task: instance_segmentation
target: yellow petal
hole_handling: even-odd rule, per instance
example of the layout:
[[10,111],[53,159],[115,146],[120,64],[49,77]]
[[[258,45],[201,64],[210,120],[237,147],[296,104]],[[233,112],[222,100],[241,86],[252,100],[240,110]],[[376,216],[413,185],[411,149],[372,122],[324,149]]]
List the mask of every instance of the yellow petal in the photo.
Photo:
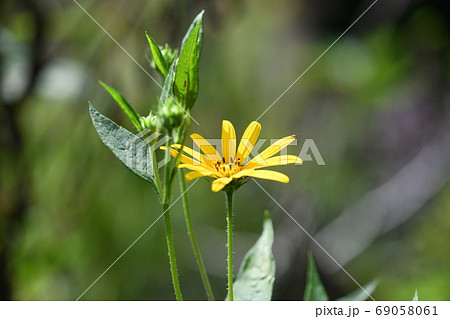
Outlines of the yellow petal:
[[209,176],[215,173],[211,172],[202,172],[194,171],[186,174],[185,177],[187,181],[191,181],[192,180],[200,177]]
[[261,153],[251,160],[249,163],[255,163],[255,162],[259,165],[265,165],[265,160],[269,158],[279,152],[290,144],[296,138],[293,136],[289,136],[278,140]]
[[191,137],[195,144],[200,147],[200,149],[205,155],[208,160],[217,162],[218,161],[222,161],[222,159],[220,155],[214,147],[205,139],[200,135],[198,134],[192,134]]
[[213,181],[211,188],[213,192],[217,192],[223,189],[233,178],[229,177],[225,177],[223,178],[219,178]]
[[280,155],[282,156],[277,156],[269,158],[263,161],[266,163],[258,165],[258,163],[257,162],[253,162],[248,164],[244,166],[246,169],[256,169],[265,167],[282,165],[295,164],[301,164],[304,162],[298,156],[292,155]]
[[[185,164],[197,165],[201,165],[202,164],[198,161],[182,154],[180,156],[180,161]],[[178,156],[179,152],[174,149],[171,148],[170,151],[171,156],[175,158]],[[161,149],[166,149],[166,147],[161,147]]]
[[[198,152],[193,150],[190,148],[186,146],[184,146],[182,150],[184,152],[191,156],[196,160],[199,161],[207,166],[212,166],[210,162],[205,157],[205,156]],[[170,146],[177,149],[181,149],[181,144],[174,144]]]
[[236,135],[235,130],[231,122],[224,120],[222,123],[222,155],[224,159],[227,164],[233,161],[234,161],[236,153]]
[[201,172],[210,173],[210,172],[215,173],[214,171],[208,169],[203,166],[197,165],[184,164],[180,164],[179,166],[178,164],[178,168],[186,168],[195,171]]
[[245,131],[240,142],[237,153],[237,158],[236,160],[240,162],[242,164],[251,152],[259,136],[261,130],[261,126],[258,122],[254,121],[249,124],[249,125]]
[[236,174],[232,175],[233,178],[237,178],[241,177],[246,176],[265,179],[272,180],[284,183],[288,183],[289,181],[289,177],[284,174],[275,171],[267,170],[254,170],[250,169],[248,170],[244,170]]

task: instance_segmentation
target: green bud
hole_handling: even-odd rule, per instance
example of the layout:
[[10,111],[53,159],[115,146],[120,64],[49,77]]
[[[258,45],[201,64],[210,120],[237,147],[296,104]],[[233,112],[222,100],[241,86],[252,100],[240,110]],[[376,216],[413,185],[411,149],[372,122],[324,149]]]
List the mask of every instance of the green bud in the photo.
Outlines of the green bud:
[[166,43],[164,47],[160,46],[159,45],[162,54],[167,65],[170,66],[176,58],[178,54],[178,49],[173,49]]
[[149,129],[153,131],[158,131],[157,118],[158,117],[151,112],[150,113],[147,117],[140,116],[140,123],[144,130],[145,129]]
[[[168,68],[170,66],[177,57],[178,53],[178,49],[172,49],[166,42],[165,46],[158,45],[158,47],[165,62]],[[154,60],[155,59],[148,59],[151,67],[156,70],[158,70],[158,69]],[[165,74],[162,75],[165,76]]]
[[180,127],[184,121],[184,117],[185,113],[183,109],[179,106],[171,99],[167,99],[165,104],[161,105],[158,110],[157,114],[158,122],[158,126],[166,129],[169,131],[176,128]]

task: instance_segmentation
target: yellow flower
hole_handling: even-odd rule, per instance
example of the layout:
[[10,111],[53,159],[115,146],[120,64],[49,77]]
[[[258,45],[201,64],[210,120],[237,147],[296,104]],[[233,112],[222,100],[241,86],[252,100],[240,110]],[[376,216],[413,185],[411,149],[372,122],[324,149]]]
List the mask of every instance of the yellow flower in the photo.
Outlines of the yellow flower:
[[[203,154],[184,146],[182,150],[185,154],[181,154],[180,159],[182,163],[177,167],[191,169],[193,171],[186,174],[186,180],[189,181],[201,177],[209,177],[214,178],[212,185],[212,191],[217,192],[221,190],[236,189],[247,181],[248,177],[260,178],[277,181],[284,183],[289,183],[289,177],[284,174],[274,171],[261,169],[266,167],[296,163],[301,165],[302,161],[298,156],[290,155],[273,156],[289,145],[294,140],[293,136],[285,137],[277,141],[252,159],[248,161],[248,157],[257,141],[261,130],[261,126],[258,122],[254,121],[246,128],[236,152],[236,135],[235,130],[231,122],[224,120],[222,126],[222,156],[217,151],[208,141],[198,134],[192,134],[191,137]],[[181,144],[175,144],[171,146],[170,152],[173,157],[178,156]],[[161,149],[166,149],[166,147],[161,147]]]

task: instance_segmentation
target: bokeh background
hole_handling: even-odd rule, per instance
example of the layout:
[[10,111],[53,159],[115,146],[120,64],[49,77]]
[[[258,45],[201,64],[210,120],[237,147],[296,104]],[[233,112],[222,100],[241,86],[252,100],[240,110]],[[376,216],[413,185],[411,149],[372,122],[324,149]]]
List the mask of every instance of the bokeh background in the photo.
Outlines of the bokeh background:
[[[291,183],[260,182],[304,228],[308,230],[361,285],[378,278],[379,285],[373,296],[378,300],[411,300],[416,288],[422,300],[450,300],[450,121],[450,2],[443,0],[378,1],[261,119],[263,138],[276,138],[297,133],[298,145],[289,147],[290,153],[299,154],[304,139],[313,139],[327,165],[319,166],[315,161],[278,169],[291,177]],[[141,114],[146,114],[159,96],[158,86],[71,0],[3,0],[0,5],[1,103],[0,118],[0,299],[27,300],[74,300],[162,213],[152,188],[125,168],[99,140],[88,115],[88,99],[102,112],[129,129],[133,127],[98,82],[99,78],[122,92]],[[205,9],[205,41],[200,67],[200,94],[191,115],[201,124],[191,129],[210,138],[219,138],[222,118],[233,121],[239,135],[373,2],[362,0],[274,1],[78,0],[81,5],[159,82],[158,75],[148,67],[149,48],[143,31],[148,31],[158,43],[177,47],[191,21],[200,10]],[[275,225],[274,253],[277,264],[274,300],[301,300],[303,293],[307,250],[313,250],[330,298],[337,298],[358,288],[257,185],[251,182],[237,192],[235,208],[236,267],[260,234],[263,209],[270,209]],[[161,220],[83,296],[84,300],[173,300],[163,226]],[[217,299],[226,295],[225,211],[223,194],[213,194],[207,181],[201,180],[189,192],[195,228]],[[180,278],[185,299],[206,299],[187,238],[180,202],[172,210]]]

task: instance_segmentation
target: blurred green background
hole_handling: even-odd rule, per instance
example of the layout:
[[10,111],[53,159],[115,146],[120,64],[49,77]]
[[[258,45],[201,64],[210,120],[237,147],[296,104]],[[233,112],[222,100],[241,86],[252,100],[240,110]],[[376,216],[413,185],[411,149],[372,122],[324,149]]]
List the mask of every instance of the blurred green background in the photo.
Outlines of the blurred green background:
[[[299,154],[304,139],[313,139],[327,165],[320,166],[314,161],[277,169],[290,175],[291,183],[260,182],[302,226],[309,231],[346,270],[362,284],[378,277],[379,286],[373,295],[376,300],[411,300],[416,288],[422,300],[450,300],[450,147],[449,109],[450,105],[450,3],[446,0],[379,1],[259,120],[262,125],[261,137],[271,139],[297,133],[298,145],[289,147],[290,154]],[[5,0],[1,2],[0,43],[1,64],[0,155],[0,297],[4,300],[75,300],[162,212],[151,186],[128,171],[100,141],[90,121],[87,101],[91,101],[101,112],[131,130],[132,126],[97,80],[101,80],[120,90],[141,114],[147,114],[161,90],[72,0]],[[157,42],[178,46],[193,17],[205,8],[205,41],[200,67],[200,94],[191,115],[200,123],[191,129],[209,138],[219,138],[222,119],[233,121],[240,136],[248,123],[256,118],[370,5],[372,1],[347,0],[291,1],[224,1],[138,0],[78,1],[152,76],[161,81],[145,60],[149,53],[144,31],[148,31]],[[299,300],[303,294],[307,250],[314,250],[329,295],[334,299],[358,288],[255,183],[249,183],[235,195],[236,267],[260,234],[263,209],[270,209],[275,225],[274,253],[278,267],[273,296],[277,300]],[[82,298],[86,300],[173,300],[163,226],[160,220]],[[225,218],[224,195],[211,192],[209,183],[202,179],[189,192],[195,229],[217,299],[226,297],[226,277]],[[186,300],[206,299],[188,241],[180,202],[172,210],[180,278]]]

